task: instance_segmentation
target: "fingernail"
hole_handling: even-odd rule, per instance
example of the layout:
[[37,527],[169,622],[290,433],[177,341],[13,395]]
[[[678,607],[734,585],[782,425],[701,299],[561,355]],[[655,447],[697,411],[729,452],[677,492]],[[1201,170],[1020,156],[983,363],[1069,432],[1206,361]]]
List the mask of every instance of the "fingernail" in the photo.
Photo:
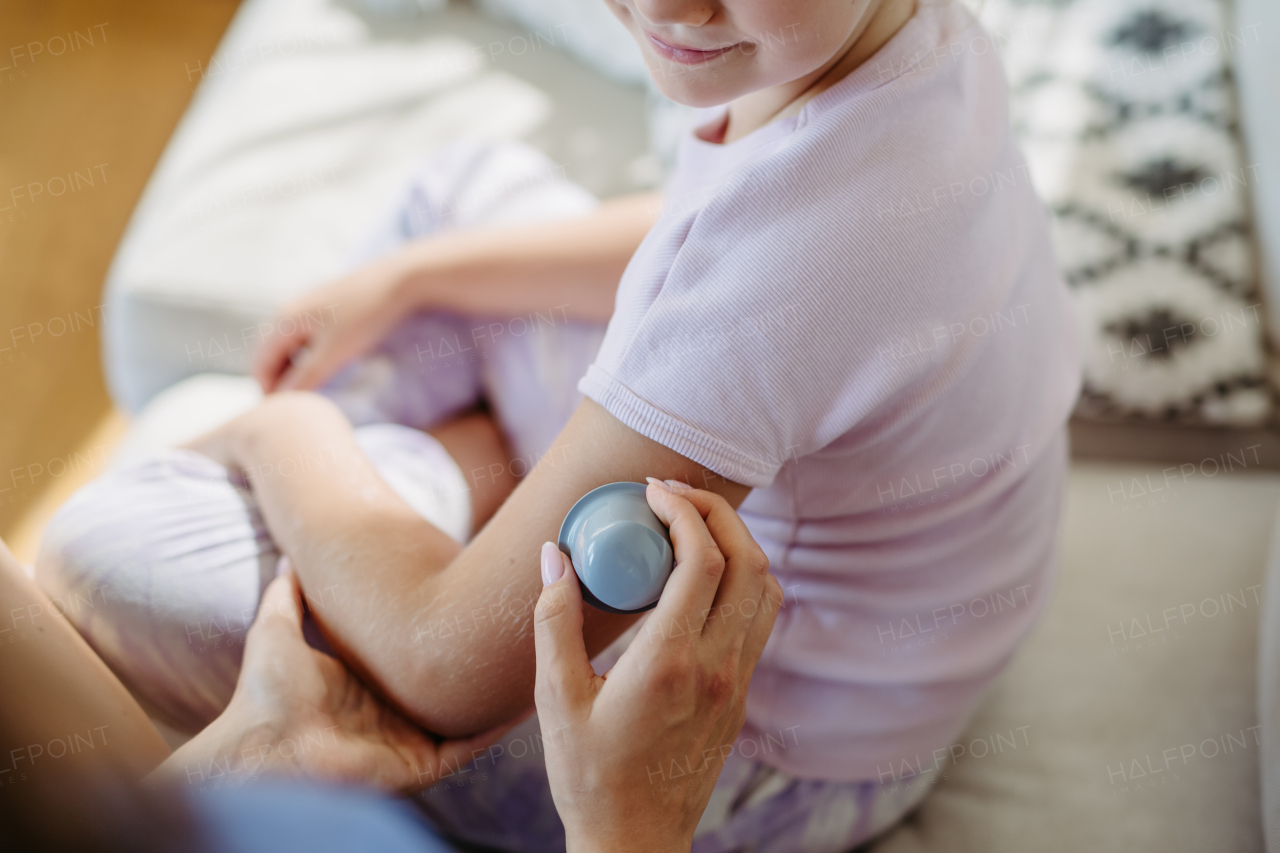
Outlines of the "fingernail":
[[648,483],[664,491],[670,491],[666,483],[654,477],[645,477]]
[[676,480],[665,480],[666,484],[671,490],[677,494],[684,494],[693,491],[693,488],[687,484]]
[[542,546],[541,555],[541,573],[544,586],[554,583],[562,577],[564,572],[564,562],[561,553],[555,544],[549,541]]

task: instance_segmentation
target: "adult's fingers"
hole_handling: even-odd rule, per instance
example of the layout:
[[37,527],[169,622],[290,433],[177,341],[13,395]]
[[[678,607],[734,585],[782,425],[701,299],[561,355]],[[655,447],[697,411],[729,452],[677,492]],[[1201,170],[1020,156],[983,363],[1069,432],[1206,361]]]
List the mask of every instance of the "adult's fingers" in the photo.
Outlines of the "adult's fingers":
[[724,573],[713,601],[703,633],[704,638],[721,646],[734,645],[740,642],[746,630],[744,619],[749,620],[760,597],[768,574],[769,560],[750,533],[740,516],[724,498],[710,491],[694,489],[682,483],[670,481],[668,487],[695,506],[704,519],[708,530],[726,561]]
[[649,477],[649,485],[646,496],[652,510],[669,529],[674,548],[676,564],[649,622],[648,636],[658,632],[664,637],[699,636],[710,611],[725,568],[725,559],[711,534],[699,509],[691,502],[675,493],[665,483]]
[[577,577],[568,558],[552,542],[546,542],[540,556],[544,566],[544,579],[559,572],[559,577],[544,586],[534,611],[534,630],[536,661],[535,702],[540,714],[548,717],[590,700],[591,687],[596,677],[587,652],[582,632],[583,620],[583,605]]
[[783,591],[778,581],[770,574],[766,579],[758,602],[750,616],[740,658],[740,671],[744,678],[744,682],[749,682],[751,673],[759,661],[779,614],[783,601]]

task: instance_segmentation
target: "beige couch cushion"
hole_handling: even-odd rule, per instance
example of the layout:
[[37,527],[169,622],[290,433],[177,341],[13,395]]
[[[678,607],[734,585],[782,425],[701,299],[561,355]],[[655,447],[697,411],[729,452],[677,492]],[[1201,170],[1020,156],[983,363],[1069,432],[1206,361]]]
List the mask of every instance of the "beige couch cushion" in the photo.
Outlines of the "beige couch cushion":
[[1246,469],[1213,474],[1223,461],[1209,458],[1184,477],[1181,469],[1127,464],[1075,463],[1070,481],[1058,588],[1046,617],[981,708],[964,740],[964,754],[953,764],[944,758],[945,779],[907,823],[874,846],[875,853],[922,851],[1117,851],[1246,851],[1263,849],[1259,811],[1255,652],[1264,570],[1280,495],[1280,475]]
[[1260,748],[1261,806],[1264,833],[1269,853],[1280,853],[1280,529],[1273,536],[1272,548],[1264,588],[1262,625],[1260,631],[1257,676],[1258,705],[1261,740]]

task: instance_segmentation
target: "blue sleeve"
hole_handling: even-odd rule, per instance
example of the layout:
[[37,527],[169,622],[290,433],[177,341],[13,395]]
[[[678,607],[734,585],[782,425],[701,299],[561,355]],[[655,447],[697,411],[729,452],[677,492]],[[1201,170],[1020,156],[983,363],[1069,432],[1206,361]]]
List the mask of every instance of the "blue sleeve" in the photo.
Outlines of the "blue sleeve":
[[452,853],[453,849],[427,827],[420,816],[409,806],[366,789],[330,787],[293,781],[277,781],[202,792],[192,797],[192,809],[207,849],[219,853],[363,853]]

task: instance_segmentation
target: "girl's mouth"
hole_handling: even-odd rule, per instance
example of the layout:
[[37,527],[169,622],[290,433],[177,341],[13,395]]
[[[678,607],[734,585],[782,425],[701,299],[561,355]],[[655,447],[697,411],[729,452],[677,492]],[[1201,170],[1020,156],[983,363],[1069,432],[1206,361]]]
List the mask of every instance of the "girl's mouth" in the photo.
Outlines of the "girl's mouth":
[[734,49],[736,44],[708,50],[674,46],[663,41],[646,32],[646,35],[656,51],[665,59],[681,64],[694,65],[709,61],[722,55]]

